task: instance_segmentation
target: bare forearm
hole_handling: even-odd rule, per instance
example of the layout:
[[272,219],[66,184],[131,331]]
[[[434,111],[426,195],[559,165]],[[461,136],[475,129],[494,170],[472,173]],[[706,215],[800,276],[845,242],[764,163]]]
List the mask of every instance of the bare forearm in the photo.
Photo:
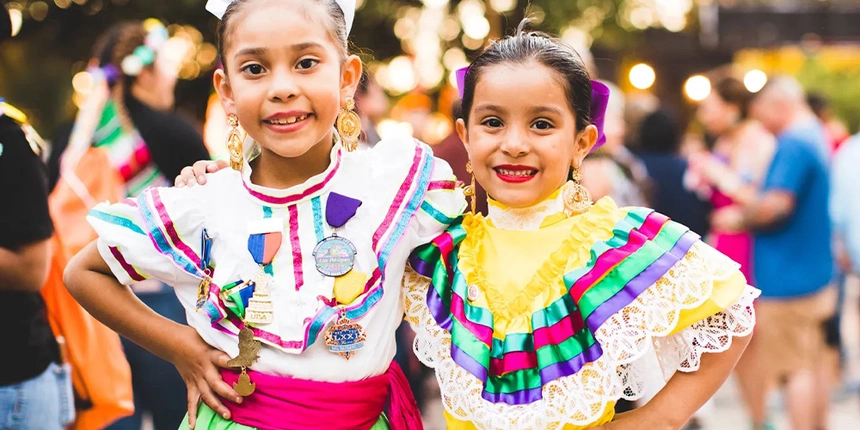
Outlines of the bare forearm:
[[0,287],[3,291],[38,292],[46,282],[50,260],[50,250],[49,241],[45,240],[25,245],[14,251],[0,247]]
[[120,284],[111,274],[106,264],[102,259],[93,243],[84,248],[70,263],[64,275],[64,280],[72,296],[89,312],[97,319],[116,332],[164,359],[173,361],[180,337],[179,333],[189,329],[157,314],[138,299],[129,288]]
[[[652,429],[678,429],[682,427],[716,392],[730,375],[736,364],[749,343],[751,336],[740,338],[734,338],[732,345],[727,351],[717,354],[704,354],[701,359],[701,365],[699,370],[691,373],[677,372],[666,385],[645,407],[641,408],[637,421],[651,423],[647,428]],[[626,419],[635,418],[632,415]]]
[[745,230],[765,230],[773,226],[786,218],[790,214],[778,208],[768,205],[754,203],[744,210],[743,221]]

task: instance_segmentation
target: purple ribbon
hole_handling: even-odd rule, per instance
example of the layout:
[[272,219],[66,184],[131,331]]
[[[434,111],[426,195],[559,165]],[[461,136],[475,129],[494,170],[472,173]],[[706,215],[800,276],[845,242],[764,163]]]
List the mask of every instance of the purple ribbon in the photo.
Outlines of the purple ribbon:
[[361,200],[356,199],[333,192],[331,192],[328,197],[326,207],[326,220],[328,224],[334,228],[341,228],[350,219],[356,214],[357,210],[362,204]]
[[[596,126],[598,133],[598,138],[596,143],[592,149],[594,151],[605,143],[606,139],[604,132],[604,121],[610,93],[609,87],[597,81],[591,80],[591,124]],[[457,70],[455,73],[459,94],[462,100],[464,96],[465,80],[469,67],[468,66]]]

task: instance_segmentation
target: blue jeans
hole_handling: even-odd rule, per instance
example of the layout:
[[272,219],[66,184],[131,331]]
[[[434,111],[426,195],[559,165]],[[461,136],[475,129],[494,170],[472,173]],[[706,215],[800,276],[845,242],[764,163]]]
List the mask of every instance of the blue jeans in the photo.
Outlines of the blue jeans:
[[5,386],[0,387],[0,429],[25,430],[61,430],[73,421],[75,412],[70,370],[68,366],[51,363],[41,375],[15,385]]
[[[135,409],[134,415],[122,419],[109,426],[107,430],[141,430],[143,413],[151,414],[155,430],[176,430],[187,412],[187,393],[185,384],[173,364],[161,359],[143,348],[122,337],[122,342],[131,370]],[[137,294],[139,298],[154,311],[165,317],[182,324],[186,323],[185,312],[172,290],[168,287],[158,292]]]

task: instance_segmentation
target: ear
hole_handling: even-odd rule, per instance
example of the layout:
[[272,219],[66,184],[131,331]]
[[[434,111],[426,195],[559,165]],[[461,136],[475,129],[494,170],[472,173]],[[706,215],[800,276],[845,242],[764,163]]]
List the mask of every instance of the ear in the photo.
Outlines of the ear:
[[578,133],[575,139],[575,144],[573,156],[573,165],[577,166],[581,166],[582,162],[589,153],[596,143],[598,138],[598,131],[595,125],[588,125],[585,129]]
[[469,146],[468,137],[468,131],[464,119],[458,118],[455,122],[455,128],[458,135],[461,141],[463,142],[465,146]]
[[236,114],[235,101],[233,97],[232,88],[230,85],[228,77],[223,69],[219,69],[214,72],[213,79],[213,84],[216,91],[222,104],[222,106],[226,114]]
[[343,64],[341,72],[342,72],[341,81],[341,100],[344,100],[348,97],[353,97],[360,82],[363,70],[361,61],[359,57],[355,55],[350,55]]

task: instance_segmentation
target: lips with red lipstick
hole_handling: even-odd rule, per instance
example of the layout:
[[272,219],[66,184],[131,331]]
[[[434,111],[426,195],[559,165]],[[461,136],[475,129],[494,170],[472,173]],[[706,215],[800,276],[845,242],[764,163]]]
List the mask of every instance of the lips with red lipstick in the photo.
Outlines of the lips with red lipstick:
[[273,130],[279,132],[292,132],[302,128],[307,121],[312,118],[313,114],[305,111],[289,111],[287,112],[279,112],[268,117],[263,120],[264,125]]
[[538,173],[538,169],[530,166],[520,165],[501,165],[493,168],[498,178],[504,182],[513,183],[522,183],[531,180]]

